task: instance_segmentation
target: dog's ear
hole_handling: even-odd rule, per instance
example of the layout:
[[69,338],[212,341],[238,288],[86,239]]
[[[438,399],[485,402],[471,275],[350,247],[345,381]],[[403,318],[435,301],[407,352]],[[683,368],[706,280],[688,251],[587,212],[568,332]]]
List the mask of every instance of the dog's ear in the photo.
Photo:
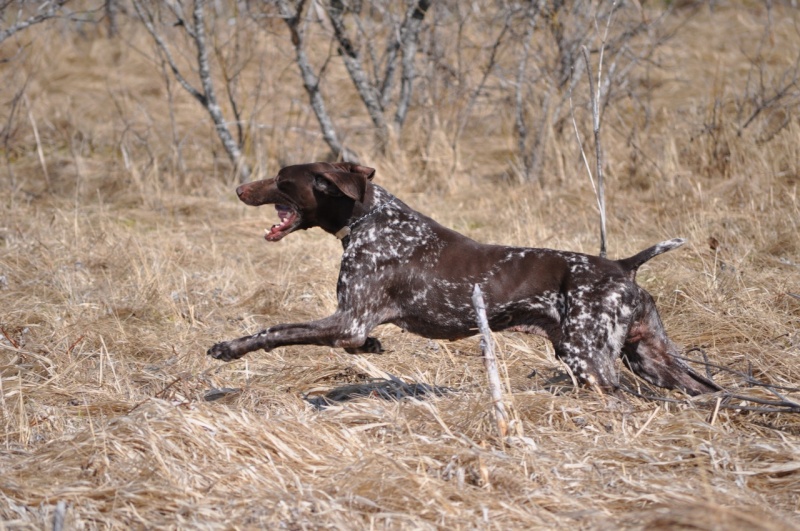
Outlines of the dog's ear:
[[371,180],[375,172],[374,169],[349,163],[335,164],[340,170],[321,172],[315,175],[314,187],[326,194],[335,196],[340,195],[344,195],[356,201],[363,202],[366,191],[367,180]]
[[365,176],[367,180],[372,180],[376,171],[375,169],[357,164],[349,162],[341,162],[337,163],[331,163],[331,166],[333,166],[339,170],[349,172],[361,174]]

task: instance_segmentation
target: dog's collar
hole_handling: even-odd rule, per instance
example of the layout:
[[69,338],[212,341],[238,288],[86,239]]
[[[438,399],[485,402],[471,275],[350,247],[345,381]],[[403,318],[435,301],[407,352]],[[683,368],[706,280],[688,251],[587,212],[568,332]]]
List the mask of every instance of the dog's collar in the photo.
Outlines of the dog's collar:
[[339,240],[343,240],[349,236],[353,228],[369,217],[379,212],[395,201],[396,197],[393,196],[387,201],[379,205],[349,224],[344,226],[334,234]]

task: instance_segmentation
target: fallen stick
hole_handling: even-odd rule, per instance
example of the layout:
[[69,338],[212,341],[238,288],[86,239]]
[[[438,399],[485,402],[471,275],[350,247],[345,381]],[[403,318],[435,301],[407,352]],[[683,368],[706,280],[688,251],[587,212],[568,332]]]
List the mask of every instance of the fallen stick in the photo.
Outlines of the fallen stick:
[[493,346],[493,342],[486,314],[485,304],[480,287],[476,284],[473,291],[472,300],[476,311],[479,328],[481,335],[481,347],[485,367],[487,372],[490,391],[494,408],[496,425],[501,438],[506,438],[508,431],[508,419],[502,397],[502,387],[497,367],[497,362]]

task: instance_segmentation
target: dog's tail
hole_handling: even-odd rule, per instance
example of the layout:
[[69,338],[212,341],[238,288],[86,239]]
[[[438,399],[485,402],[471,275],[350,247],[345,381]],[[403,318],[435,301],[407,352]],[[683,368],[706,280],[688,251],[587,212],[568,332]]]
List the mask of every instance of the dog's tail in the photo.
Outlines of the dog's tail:
[[676,238],[662,242],[642,251],[631,257],[623,259],[617,260],[617,263],[621,265],[624,270],[629,273],[633,281],[637,271],[640,266],[654,257],[683,245],[687,241],[682,238]]

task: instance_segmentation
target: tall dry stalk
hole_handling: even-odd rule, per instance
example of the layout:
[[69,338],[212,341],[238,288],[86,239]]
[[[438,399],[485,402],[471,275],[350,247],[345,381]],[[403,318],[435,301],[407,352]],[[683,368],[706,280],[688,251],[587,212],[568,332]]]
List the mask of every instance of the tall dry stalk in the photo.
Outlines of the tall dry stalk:
[[480,286],[475,283],[473,291],[472,300],[476,313],[478,325],[481,336],[481,347],[484,365],[487,374],[497,430],[501,438],[505,438],[508,434],[508,417],[503,399],[503,387],[499,375],[491,330],[488,323],[485,304]]
[[[597,79],[595,84],[594,75],[589,57],[588,49],[583,45],[581,52],[586,66],[587,79],[589,87],[595,160],[595,168],[597,180],[596,184],[582,143],[573,112],[572,119],[580,150],[596,199],[600,220],[600,243],[599,256],[607,257],[607,225],[605,194],[604,156],[601,139],[601,106],[606,93],[601,89],[604,85],[603,72],[603,62],[609,30],[617,2],[614,0],[607,17],[605,29],[600,42],[599,60],[597,70]],[[572,109],[572,100],[570,96],[570,106]]]

